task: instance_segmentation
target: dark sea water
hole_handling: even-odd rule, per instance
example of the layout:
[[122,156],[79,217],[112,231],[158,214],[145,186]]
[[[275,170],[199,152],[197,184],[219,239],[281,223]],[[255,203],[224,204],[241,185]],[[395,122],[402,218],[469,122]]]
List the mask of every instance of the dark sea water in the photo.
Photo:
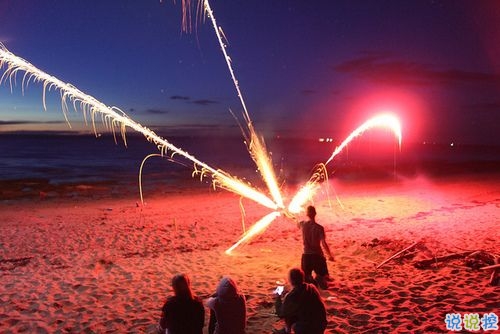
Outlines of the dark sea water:
[[[139,168],[143,159],[150,154],[159,152],[155,146],[143,137],[133,135],[127,137],[128,144],[126,148],[120,137],[116,144],[111,134],[97,138],[92,135],[4,134],[0,134],[0,181],[11,180],[42,179],[52,184],[78,184],[107,182],[121,184],[132,184],[137,183]],[[379,170],[411,174],[424,170],[438,174],[441,168],[443,173],[453,171],[478,172],[495,170],[499,166],[500,154],[500,147],[488,146],[470,146],[454,147],[442,145],[404,145],[400,151],[393,143],[379,144],[360,139],[351,145],[329,165],[329,171],[334,171],[336,176],[341,178],[354,172],[359,173]],[[168,140],[176,146],[188,152],[215,169],[220,169],[253,183],[257,177],[256,168],[250,158],[242,138],[175,137]],[[272,157],[275,170],[281,180],[292,183],[301,182],[309,177],[315,164],[326,161],[335,148],[335,143],[320,143],[316,140],[296,139],[273,139],[266,142]],[[193,163],[176,156],[177,163],[156,157],[148,159],[143,171],[143,180],[160,180],[164,182],[188,182],[194,185],[200,182],[192,178]]]
[[[160,153],[155,145],[147,141],[144,137],[134,136],[127,136],[127,146],[125,146],[121,138],[117,137],[116,144],[113,136],[107,135],[97,138],[92,135],[17,135],[0,135],[0,180],[45,179],[54,184],[77,183],[88,183],[108,181],[122,183],[131,181],[136,183],[141,163],[147,155]],[[229,141],[209,141],[190,138],[177,138],[171,142],[177,146],[200,158],[202,156],[216,162],[216,156],[224,161],[229,149],[231,157],[236,157],[236,161],[240,161],[245,158],[245,147],[242,142],[236,143]],[[193,164],[176,156],[179,163],[174,163],[165,158],[155,157],[149,158],[146,162],[143,169],[144,177],[180,177],[184,174],[191,175]],[[238,146],[241,151],[238,155]],[[199,157],[196,151],[201,152]]]

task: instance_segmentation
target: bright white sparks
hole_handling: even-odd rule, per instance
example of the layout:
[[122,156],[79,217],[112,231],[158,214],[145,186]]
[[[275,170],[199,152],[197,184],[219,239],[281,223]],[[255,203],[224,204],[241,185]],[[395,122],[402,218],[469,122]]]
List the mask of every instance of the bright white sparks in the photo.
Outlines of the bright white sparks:
[[199,174],[201,178],[208,176],[212,177],[213,185],[233,192],[271,209],[278,209],[277,205],[264,194],[238,179],[221,170],[216,170],[188,153],[175,146],[149,129],[132,120],[122,111],[115,107],[109,107],[100,102],[93,97],[82,92],[70,84],[64,82],[42,71],[23,59],[16,56],[10,52],[0,43],[0,69],[5,68],[4,72],[0,79],[0,85],[8,79],[12,90],[18,72],[24,72],[22,83],[22,89],[32,81],[43,83],[43,100],[45,109],[45,98],[47,89],[60,91],[62,108],[64,115],[69,111],[68,102],[72,104],[75,111],[81,111],[86,119],[89,114],[95,131],[95,115],[100,113],[104,124],[114,132],[118,127],[126,144],[125,129],[129,127],[145,136],[147,140],[155,144],[162,154],[179,155],[194,163],[195,167],[195,174]]
[[265,216],[251,227],[235,244],[224,252],[229,255],[233,250],[242,244],[249,241],[256,236],[264,232],[267,227],[278,217],[280,216],[280,212],[274,211]]
[[228,54],[224,40],[224,34],[222,28],[217,24],[215,16],[208,0],[204,0],[203,5],[205,12],[210,20],[218,41],[239,99],[243,109],[243,117],[248,131],[247,140],[249,141],[248,148],[250,154],[255,163],[275,202],[278,207],[283,208],[284,206],[282,198],[269,154],[267,152],[264,140],[257,135],[252,123],[243,95],[234,71],[232,67],[231,59]]
[[396,117],[390,114],[381,114],[370,119],[365,122],[351,133],[334,151],[330,157],[326,162],[325,165],[332,161],[334,157],[340,153],[353,139],[359,136],[363,133],[369,129],[376,127],[386,127],[390,129],[394,134],[398,140],[399,147],[401,147],[401,142],[402,138],[400,122]]
[[319,188],[319,183],[327,176],[326,165],[330,163],[350,142],[368,130],[375,127],[380,127],[387,128],[393,132],[398,141],[399,147],[401,147],[402,134],[399,120],[394,116],[390,114],[380,114],[366,121],[352,132],[334,151],[328,160],[318,168],[307,183],[299,190],[290,203],[288,210],[293,213],[299,212],[303,210],[303,207],[306,202],[311,199]]

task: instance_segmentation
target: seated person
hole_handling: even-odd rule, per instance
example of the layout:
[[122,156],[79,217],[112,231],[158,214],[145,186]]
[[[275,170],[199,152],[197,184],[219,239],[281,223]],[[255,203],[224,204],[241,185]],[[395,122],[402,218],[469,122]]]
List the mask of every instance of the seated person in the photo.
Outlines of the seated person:
[[275,303],[276,311],[277,315],[285,320],[286,327],[277,333],[292,333],[292,329],[295,334],[323,334],[327,324],[326,313],[326,308],[316,287],[312,284],[305,282],[305,276],[303,271],[298,268],[292,268],[289,273],[289,281],[293,287],[291,291],[285,294],[283,302],[280,295],[277,295]]
[[244,334],[246,325],[246,303],[245,296],[238,293],[236,284],[230,277],[223,277],[216,290],[216,294],[207,301],[207,305],[210,310],[209,334]]
[[188,276],[183,274],[178,274],[172,278],[172,287],[174,291],[174,296],[168,297],[162,308],[162,314],[158,328],[158,334],[202,334],[205,318],[205,311],[202,301],[197,297],[192,294],[190,283]]

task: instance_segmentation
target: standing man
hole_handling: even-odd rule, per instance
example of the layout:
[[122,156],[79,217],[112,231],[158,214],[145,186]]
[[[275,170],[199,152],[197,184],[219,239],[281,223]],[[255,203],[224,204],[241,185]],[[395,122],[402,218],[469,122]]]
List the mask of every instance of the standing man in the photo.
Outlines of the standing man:
[[[305,275],[306,282],[318,284],[320,288],[325,289],[328,287],[326,281],[329,274],[325,257],[323,253],[322,246],[330,261],[334,261],[334,258],[330,251],[329,247],[326,241],[324,227],[315,221],[316,214],[316,210],[314,206],[307,206],[307,216],[310,220],[298,222],[302,231],[304,248],[301,263],[301,267]],[[316,275],[315,280],[312,276],[312,271],[314,271]]]

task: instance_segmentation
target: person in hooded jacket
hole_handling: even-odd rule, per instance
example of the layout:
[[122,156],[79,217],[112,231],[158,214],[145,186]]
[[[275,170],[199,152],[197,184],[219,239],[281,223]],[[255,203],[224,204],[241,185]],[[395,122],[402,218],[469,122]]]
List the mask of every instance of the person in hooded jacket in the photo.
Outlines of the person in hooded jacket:
[[273,332],[282,334],[289,333],[302,334],[323,334],[327,324],[326,309],[318,290],[315,285],[305,282],[305,274],[300,268],[294,268],[289,271],[289,280],[292,286],[292,290],[286,294],[283,301],[280,295],[276,295],[275,306],[277,315],[285,320],[286,328],[279,330]]
[[172,282],[172,287],[174,291],[174,296],[168,297],[162,308],[162,316],[158,328],[158,334],[202,334],[205,320],[205,311],[202,301],[192,293],[188,276],[184,274],[178,274],[173,277]]
[[235,282],[229,277],[225,277],[221,279],[216,290],[216,294],[213,297],[209,298],[206,304],[210,310],[209,334],[244,334],[246,326],[246,303],[245,296],[239,293]]

